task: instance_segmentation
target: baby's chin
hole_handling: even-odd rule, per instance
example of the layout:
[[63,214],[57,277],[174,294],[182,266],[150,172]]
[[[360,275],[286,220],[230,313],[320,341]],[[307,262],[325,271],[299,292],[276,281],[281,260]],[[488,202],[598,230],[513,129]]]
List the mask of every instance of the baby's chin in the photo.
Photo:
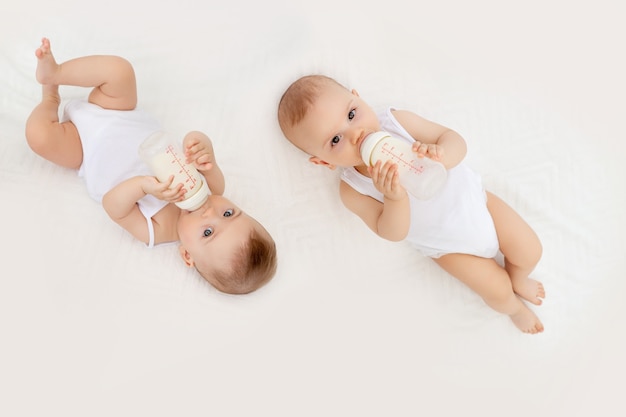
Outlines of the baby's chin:
[[181,209],[180,211],[180,215],[183,216],[187,216],[199,210],[201,208],[197,208],[199,209],[193,210]]
[[181,207],[180,211],[180,215],[181,217],[188,216],[201,211],[206,208],[207,202],[206,202],[194,210],[182,209]]

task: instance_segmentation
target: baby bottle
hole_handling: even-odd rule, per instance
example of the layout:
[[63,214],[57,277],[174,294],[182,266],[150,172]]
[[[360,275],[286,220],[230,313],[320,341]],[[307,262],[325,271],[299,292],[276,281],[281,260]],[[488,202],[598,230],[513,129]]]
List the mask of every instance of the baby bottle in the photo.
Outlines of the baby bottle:
[[412,148],[412,144],[405,140],[391,135],[383,130],[369,134],[363,141],[360,147],[361,158],[369,166],[373,166],[379,159],[383,163],[389,160],[397,164],[400,182],[404,188],[416,198],[424,200],[431,198],[445,183],[447,176],[447,172],[444,165],[427,157],[419,158]]
[[172,183],[172,187],[182,183],[186,190],[185,200],[174,203],[180,208],[191,211],[195,210],[204,204],[208,197],[209,193],[209,189],[204,177],[197,170],[193,165],[185,163],[185,157],[180,143],[176,141],[169,133],[162,131],[156,131],[146,138],[139,148],[139,154],[141,158],[148,166],[156,177],[161,182],[166,182],[171,175],[175,175]]

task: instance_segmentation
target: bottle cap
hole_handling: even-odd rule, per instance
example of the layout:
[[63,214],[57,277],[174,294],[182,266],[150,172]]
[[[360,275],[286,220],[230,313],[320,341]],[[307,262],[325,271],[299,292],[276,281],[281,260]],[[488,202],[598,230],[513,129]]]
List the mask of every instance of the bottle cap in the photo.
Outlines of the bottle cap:
[[198,190],[190,197],[185,200],[175,203],[179,208],[190,211],[194,211],[203,205],[208,198],[210,191],[208,186],[205,180],[203,180],[199,190]]
[[369,166],[373,165],[371,162],[371,154],[375,146],[384,138],[390,136],[390,134],[384,131],[377,131],[379,132],[374,132],[365,137],[360,146],[360,151],[361,157],[365,164]]

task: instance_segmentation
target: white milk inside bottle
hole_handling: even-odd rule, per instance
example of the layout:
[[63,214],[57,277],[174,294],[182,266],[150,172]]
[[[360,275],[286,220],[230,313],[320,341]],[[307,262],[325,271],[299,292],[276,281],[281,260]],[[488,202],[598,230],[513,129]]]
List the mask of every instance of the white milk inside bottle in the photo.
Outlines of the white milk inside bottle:
[[192,211],[202,206],[209,196],[209,189],[204,178],[193,165],[185,163],[185,157],[180,143],[174,140],[173,136],[166,132],[162,131],[157,131],[148,136],[140,146],[139,151],[140,157],[148,166],[160,182],[166,182],[172,174],[174,177],[172,184],[172,188],[181,183],[186,190],[185,196],[185,200],[174,203],[182,209]]
[[360,148],[361,157],[367,166],[373,166],[379,159],[383,163],[389,160],[397,164],[400,182],[404,188],[416,198],[424,200],[428,199],[435,195],[444,184],[447,177],[447,172],[444,165],[427,157],[420,158],[412,149],[412,144],[405,140],[395,137],[384,131],[379,131],[368,135],[363,141]]

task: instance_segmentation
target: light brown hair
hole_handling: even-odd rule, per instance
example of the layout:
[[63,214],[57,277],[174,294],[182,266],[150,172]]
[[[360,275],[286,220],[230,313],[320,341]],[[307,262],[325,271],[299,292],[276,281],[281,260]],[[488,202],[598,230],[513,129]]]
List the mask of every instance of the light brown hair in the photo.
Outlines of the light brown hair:
[[275,274],[277,267],[277,255],[275,241],[268,235],[264,236],[255,229],[253,229],[250,234],[248,239],[241,247],[239,252],[234,255],[230,269],[213,271],[209,273],[212,279],[208,279],[206,275],[199,271],[202,275],[220,291],[231,294],[246,294],[255,291],[270,281]]
[[281,130],[286,137],[289,130],[303,119],[320,94],[321,88],[331,83],[344,88],[346,88],[332,78],[322,75],[308,75],[300,78],[292,83],[283,94],[278,106],[278,119]]

